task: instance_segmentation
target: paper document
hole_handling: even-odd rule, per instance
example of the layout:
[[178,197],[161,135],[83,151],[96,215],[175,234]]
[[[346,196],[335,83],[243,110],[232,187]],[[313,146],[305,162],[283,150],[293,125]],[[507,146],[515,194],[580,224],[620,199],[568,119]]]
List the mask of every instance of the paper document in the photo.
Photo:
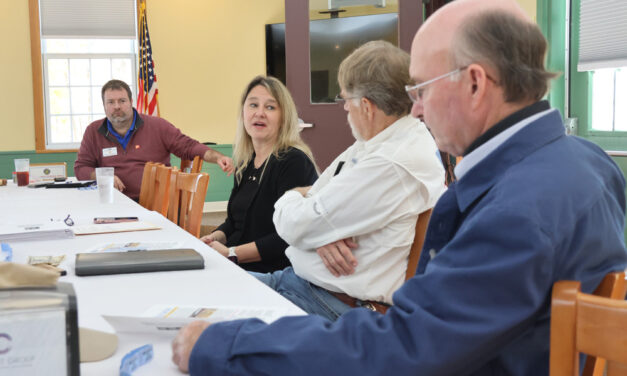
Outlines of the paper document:
[[48,264],[54,266],[59,266],[61,262],[65,259],[65,255],[59,255],[55,256],[28,256],[28,260],[27,263],[31,265],[42,264]]
[[136,222],[126,222],[107,224],[95,224],[76,226],[74,228],[74,234],[78,236],[81,235],[98,234],[122,232],[154,230],[162,229],[161,227],[145,221],[138,221]]
[[41,240],[49,240],[71,238],[74,236],[74,232],[63,222],[54,222],[45,222],[26,224],[0,224],[0,242],[15,242]]
[[141,241],[143,242],[136,241],[138,242],[114,243],[100,244],[87,251],[91,253],[108,252],[124,252],[133,251],[156,250],[173,249],[182,248],[182,242],[171,241],[169,242],[166,241],[162,242],[149,242]]
[[127,332],[161,334],[170,335],[175,336],[180,328],[189,323],[195,320],[204,320],[213,323],[232,320],[248,318],[258,318],[267,323],[274,321],[286,314],[286,308],[262,307],[215,307],[209,308],[203,307],[158,305],[152,307],[141,316],[122,316],[102,315],[114,328],[118,332]]

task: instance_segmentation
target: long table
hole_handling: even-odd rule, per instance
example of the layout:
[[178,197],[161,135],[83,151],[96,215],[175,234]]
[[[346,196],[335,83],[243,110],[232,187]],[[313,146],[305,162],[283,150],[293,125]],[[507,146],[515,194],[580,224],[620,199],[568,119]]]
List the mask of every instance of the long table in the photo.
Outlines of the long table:
[[[70,239],[11,243],[15,263],[26,263],[28,256],[55,255],[66,254],[66,260],[59,266],[67,271],[67,276],[60,277],[60,281],[72,283],[76,293],[78,305],[79,326],[109,332],[115,331],[101,315],[139,316],[155,304],[208,307],[221,306],[251,306],[270,309],[282,309],[289,315],[302,315],[303,311],[261,283],[199,240],[155,212],[146,210],[116,190],[113,204],[100,204],[97,190],[59,189],[35,189],[10,185],[0,188],[0,223],[31,223],[38,221],[63,220],[69,215],[77,225],[91,224],[94,217],[137,216],[141,220],[161,226],[162,230],[129,232],[110,234],[77,236]],[[75,254],[87,251],[100,244],[130,242],[134,241],[178,241],[185,248],[193,248],[205,258],[205,270],[196,270],[81,277],[74,275],[74,264]],[[133,375],[173,375],[180,374],[171,361],[170,338],[143,334],[118,333],[118,348],[113,356],[103,361],[81,364],[81,374],[86,375],[108,375],[117,374],[122,357],[131,350],[149,343],[154,346],[154,360],[137,370]]]

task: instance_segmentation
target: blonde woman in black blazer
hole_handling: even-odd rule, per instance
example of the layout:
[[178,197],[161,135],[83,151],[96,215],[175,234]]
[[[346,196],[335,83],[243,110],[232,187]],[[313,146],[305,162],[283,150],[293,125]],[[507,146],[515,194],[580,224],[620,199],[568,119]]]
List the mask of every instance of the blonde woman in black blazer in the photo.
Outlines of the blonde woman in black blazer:
[[300,137],[298,129],[298,119],[295,105],[286,87],[277,78],[258,76],[249,83],[241,99],[241,106],[233,155],[235,170],[234,185],[227,208],[227,219],[215,231],[200,239],[222,254],[236,262],[246,270],[260,272],[269,272],[282,269],[290,265],[285,253],[288,244],[277,234],[272,219],[275,201],[292,188],[313,185],[318,175],[311,151]]

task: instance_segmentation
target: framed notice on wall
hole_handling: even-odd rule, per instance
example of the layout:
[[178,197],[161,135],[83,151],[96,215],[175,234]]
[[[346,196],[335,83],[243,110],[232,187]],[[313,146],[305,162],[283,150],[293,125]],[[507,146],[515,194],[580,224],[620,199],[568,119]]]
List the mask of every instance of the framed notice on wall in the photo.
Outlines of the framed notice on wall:
[[67,167],[65,162],[53,162],[51,163],[42,163],[30,164],[30,181],[52,181],[56,178],[67,178]]

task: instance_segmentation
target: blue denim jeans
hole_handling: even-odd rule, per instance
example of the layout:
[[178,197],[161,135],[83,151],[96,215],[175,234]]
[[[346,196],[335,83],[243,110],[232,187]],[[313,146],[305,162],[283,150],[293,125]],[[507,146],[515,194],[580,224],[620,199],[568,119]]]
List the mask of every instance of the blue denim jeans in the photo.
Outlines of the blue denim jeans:
[[271,273],[263,273],[249,272],[256,278],[273,289],[309,314],[316,314],[332,321],[336,320],[345,312],[352,308],[341,301],[324,289],[308,282],[295,274],[292,267],[287,267],[285,269]]

